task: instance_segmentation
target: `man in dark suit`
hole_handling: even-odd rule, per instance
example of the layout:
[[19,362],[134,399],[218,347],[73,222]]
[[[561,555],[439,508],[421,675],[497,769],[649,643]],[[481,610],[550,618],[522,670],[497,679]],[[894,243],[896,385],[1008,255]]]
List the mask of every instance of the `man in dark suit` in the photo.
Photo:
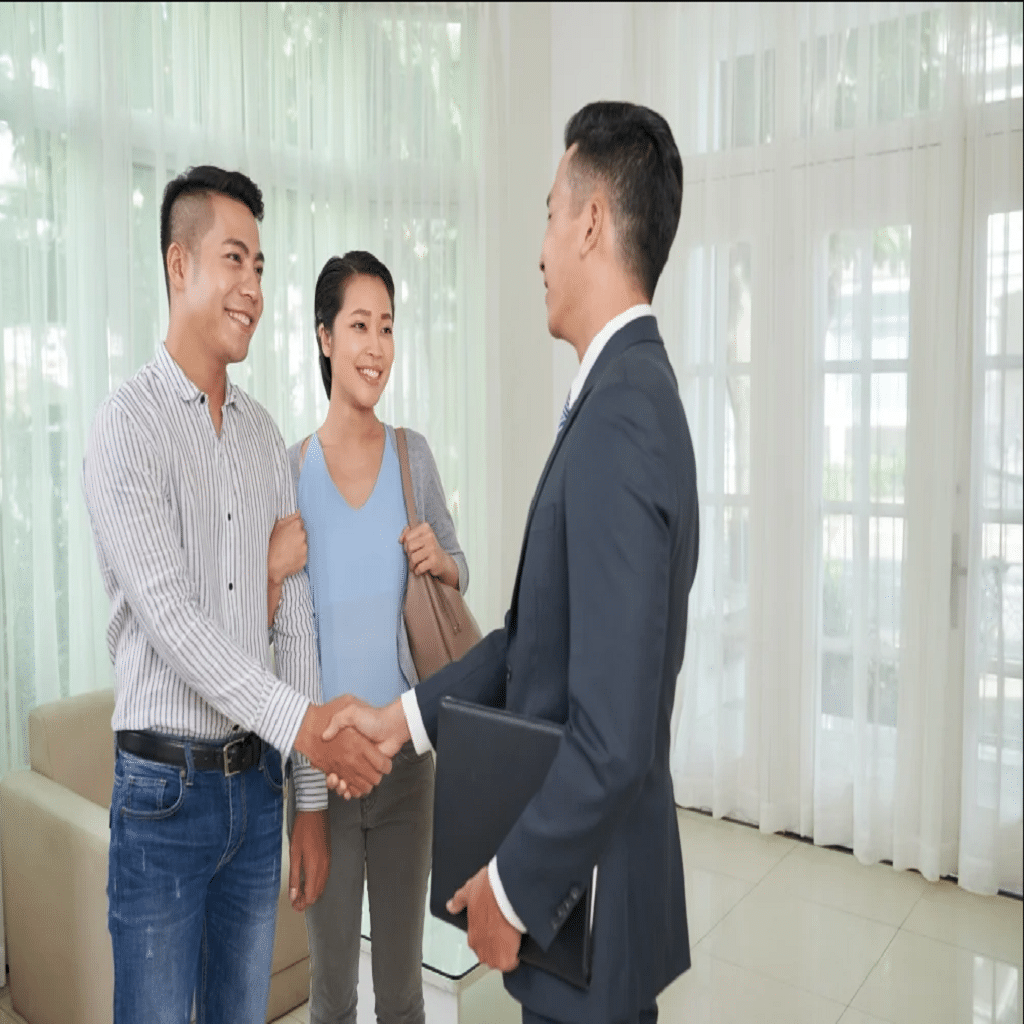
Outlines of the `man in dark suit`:
[[[379,714],[352,706],[335,725],[354,723],[376,739],[399,743],[411,735],[422,751],[436,738],[439,703],[445,694],[564,725],[564,736],[547,778],[490,863],[453,896],[449,910],[468,909],[469,943],[482,961],[506,972],[505,987],[523,1006],[523,1024],[649,1024],[657,1019],[656,995],[690,965],[682,863],[669,761],[671,712],[685,645],[688,597],[698,561],[698,506],[693,449],[674,375],[649,304],[676,232],[682,200],[682,163],[666,120],[641,105],[601,102],[582,108],[565,127],[565,148],[548,201],[548,223],[541,255],[550,333],[574,346],[581,360],[557,436],[530,507],[514,591],[504,627],[489,634],[464,658],[439,672]],[[591,984],[584,992],[517,960],[523,931],[547,948],[586,889],[595,866],[598,870]]]

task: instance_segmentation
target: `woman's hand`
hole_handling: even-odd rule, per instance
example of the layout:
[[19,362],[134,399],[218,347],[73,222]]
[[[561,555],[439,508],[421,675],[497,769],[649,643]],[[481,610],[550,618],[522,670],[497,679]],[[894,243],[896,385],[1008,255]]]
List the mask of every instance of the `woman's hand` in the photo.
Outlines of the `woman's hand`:
[[284,579],[304,569],[307,559],[307,538],[300,512],[296,512],[280,519],[274,525],[269,542],[268,557],[268,627],[272,627],[281,595]]
[[453,558],[439,544],[430,523],[424,522],[414,528],[406,527],[398,539],[405,549],[411,570],[416,576],[428,572],[454,588],[458,588],[459,580],[458,567]]
[[301,514],[297,512],[280,519],[275,524],[271,534],[268,555],[268,583],[280,585],[288,577],[302,570],[307,562],[307,538]]

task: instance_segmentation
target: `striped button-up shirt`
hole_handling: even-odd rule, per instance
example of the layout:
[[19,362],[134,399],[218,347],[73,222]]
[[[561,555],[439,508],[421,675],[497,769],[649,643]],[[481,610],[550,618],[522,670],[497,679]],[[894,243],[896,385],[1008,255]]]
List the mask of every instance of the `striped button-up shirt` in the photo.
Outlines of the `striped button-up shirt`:
[[[267,558],[270,534],[277,519],[296,510],[295,494],[283,439],[266,410],[235,385],[228,382],[220,435],[216,434],[205,397],[162,346],[155,358],[105,400],[95,417],[83,465],[83,486],[104,583],[112,606],[106,638],[116,674],[114,729],[148,730],[219,742],[239,729],[254,731],[288,758],[309,703],[322,700],[312,605],[305,573],[286,579],[272,634],[278,677],[272,670],[267,625]],[[325,779],[297,751],[293,755],[297,807],[306,811],[327,807]]]

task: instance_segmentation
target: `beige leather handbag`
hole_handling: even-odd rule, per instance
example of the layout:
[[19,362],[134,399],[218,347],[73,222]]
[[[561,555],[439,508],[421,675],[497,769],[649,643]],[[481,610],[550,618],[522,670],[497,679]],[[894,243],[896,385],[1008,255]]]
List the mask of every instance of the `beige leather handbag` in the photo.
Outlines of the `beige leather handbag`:
[[[460,591],[428,573],[416,576],[410,569],[404,604],[404,616],[412,658],[420,680],[425,679],[452,661],[459,659],[481,639],[481,632]],[[405,428],[396,428],[395,432],[409,527],[416,527],[420,521],[416,512],[409,463]]]

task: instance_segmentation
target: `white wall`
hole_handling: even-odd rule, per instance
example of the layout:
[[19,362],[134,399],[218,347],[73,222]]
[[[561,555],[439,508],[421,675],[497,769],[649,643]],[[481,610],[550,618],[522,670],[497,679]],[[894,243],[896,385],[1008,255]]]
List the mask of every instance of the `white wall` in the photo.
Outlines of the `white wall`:
[[546,3],[500,3],[489,6],[489,61],[496,62],[506,86],[501,98],[489,97],[484,173],[489,228],[485,244],[487,258],[499,271],[488,275],[492,290],[488,298],[488,345],[492,352],[494,413],[488,418],[494,436],[490,448],[495,494],[495,555],[499,552],[496,578],[501,616],[510,601],[528,507],[553,437],[546,414],[551,405],[551,339],[547,331],[542,278],[538,266],[545,223],[545,201],[550,185],[550,5]]
[[501,510],[492,527],[493,547],[499,566],[493,574],[495,593],[488,606],[503,616],[511,596],[528,506],[551,445],[564,400],[579,363],[571,346],[548,335],[539,255],[546,221],[545,203],[563,148],[563,133],[567,119],[584,104],[599,99],[637,99],[629,93],[633,75],[633,5],[629,3],[498,3],[489,5],[485,56],[500,72],[503,99],[489,96],[484,174],[490,226],[484,244],[487,259],[498,267],[488,298],[488,344],[496,355],[491,361],[490,394],[494,404],[489,449],[496,508]]

